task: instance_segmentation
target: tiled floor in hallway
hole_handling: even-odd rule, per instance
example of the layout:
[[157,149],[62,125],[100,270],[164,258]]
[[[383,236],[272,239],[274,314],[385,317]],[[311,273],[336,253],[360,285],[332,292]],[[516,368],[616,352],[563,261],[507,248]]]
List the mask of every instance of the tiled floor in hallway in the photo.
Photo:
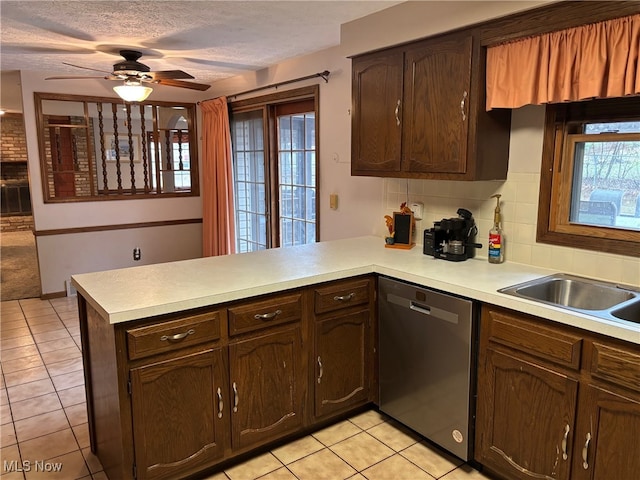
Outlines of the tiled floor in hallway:
[[[0,475],[3,480],[60,479],[106,480],[106,476],[98,459],[90,452],[89,445],[76,298],[70,297],[45,301],[37,299],[3,302],[0,307],[0,357],[2,369],[0,397],[1,443]],[[324,480],[352,479],[357,480],[483,480],[489,478],[432,447],[410,432],[386,417],[374,411],[368,411],[211,476],[207,480]],[[56,472],[56,465],[62,465],[62,470]]]

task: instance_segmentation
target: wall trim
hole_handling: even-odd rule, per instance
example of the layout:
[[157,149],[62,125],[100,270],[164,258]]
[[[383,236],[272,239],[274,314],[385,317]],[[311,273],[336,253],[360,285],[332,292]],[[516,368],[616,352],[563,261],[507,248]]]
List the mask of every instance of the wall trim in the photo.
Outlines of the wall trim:
[[82,227],[58,229],[42,230],[37,230],[33,232],[36,237],[84,233],[118,230],[170,226],[190,224],[202,223],[202,218],[193,218],[191,219],[186,219],[163,221],[145,222],[126,224],[106,225],[100,226]]

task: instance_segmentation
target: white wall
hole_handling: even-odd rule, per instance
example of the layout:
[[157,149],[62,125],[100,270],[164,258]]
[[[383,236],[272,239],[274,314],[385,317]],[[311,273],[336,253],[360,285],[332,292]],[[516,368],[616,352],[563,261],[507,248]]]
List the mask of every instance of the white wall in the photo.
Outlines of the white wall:
[[[321,241],[364,235],[374,234],[377,228],[378,216],[382,206],[382,194],[383,182],[381,178],[350,177],[351,83],[351,61],[340,54],[337,47],[276,65],[268,69],[215,83],[211,90],[211,98],[223,95],[230,95],[261,86],[315,74],[328,69],[331,73],[328,84],[319,78],[277,88],[278,92],[318,83],[320,87],[319,126],[320,143],[318,160],[319,164],[320,204],[319,220]],[[338,210],[329,209],[329,194],[338,194]],[[252,94],[256,96],[271,93],[277,90],[271,89]]]
[[[49,230],[71,229],[201,218],[202,214],[201,198],[197,197],[58,203],[44,203],[42,186],[33,92],[59,93],[117,98],[111,87],[116,83],[97,80],[45,81],[46,73],[42,72],[22,71],[21,75],[23,110],[28,152],[28,162],[32,203],[36,233]],[[36,236],[36,241],[43,294],[54,294],[65,291],[67,281],[72,274],[199,257],[202,255],[202,229],[200,223],[173,226],[141,228],[70,234]],[[155,87],[151,97],[157,100],[195,102],[203,97],[203,93],[168,87]],[[133,247],[142,248],[142,260],[133,262]]]

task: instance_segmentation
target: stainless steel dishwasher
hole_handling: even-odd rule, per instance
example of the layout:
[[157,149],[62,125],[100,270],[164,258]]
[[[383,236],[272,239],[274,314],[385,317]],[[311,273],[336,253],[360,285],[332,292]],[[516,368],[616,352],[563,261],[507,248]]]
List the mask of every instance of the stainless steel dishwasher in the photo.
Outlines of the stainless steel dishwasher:
[[465,461],[472,458],[474,423],[472,418],[475,390],[475,310],[473,301],[427,289],[381,276],[378,289],[379,325],[379,360],[380,410]]

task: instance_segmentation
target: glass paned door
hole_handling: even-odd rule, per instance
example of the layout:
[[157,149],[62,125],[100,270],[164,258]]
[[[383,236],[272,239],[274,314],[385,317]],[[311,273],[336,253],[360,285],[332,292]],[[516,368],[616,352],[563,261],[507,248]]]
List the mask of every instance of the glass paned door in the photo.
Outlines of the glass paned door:
[[265,166],[264,122],[262,109],[248,112],[234,114],[232,125],[233,163],[234,175],[236,224],[237,252],[241,253],[265,249],[269,247],[268,241],[267,200]]
[[314,111],[306,113],[278,116],[278,133],[279,187],[280,205],[279,213],[280,221],[280,246],[287,246],[298,245],[315,242],[316,234],[316,190],[315,117]]
[[294,90],[291,97],[279,95],[255,98],[255,104],[250,100],[231,104],[231,121],[236,217],[236,251],[240,253],[275,247],[283,247],[316,242],[318,237],[317,191],[318,187],[317,168],[317,87]]

